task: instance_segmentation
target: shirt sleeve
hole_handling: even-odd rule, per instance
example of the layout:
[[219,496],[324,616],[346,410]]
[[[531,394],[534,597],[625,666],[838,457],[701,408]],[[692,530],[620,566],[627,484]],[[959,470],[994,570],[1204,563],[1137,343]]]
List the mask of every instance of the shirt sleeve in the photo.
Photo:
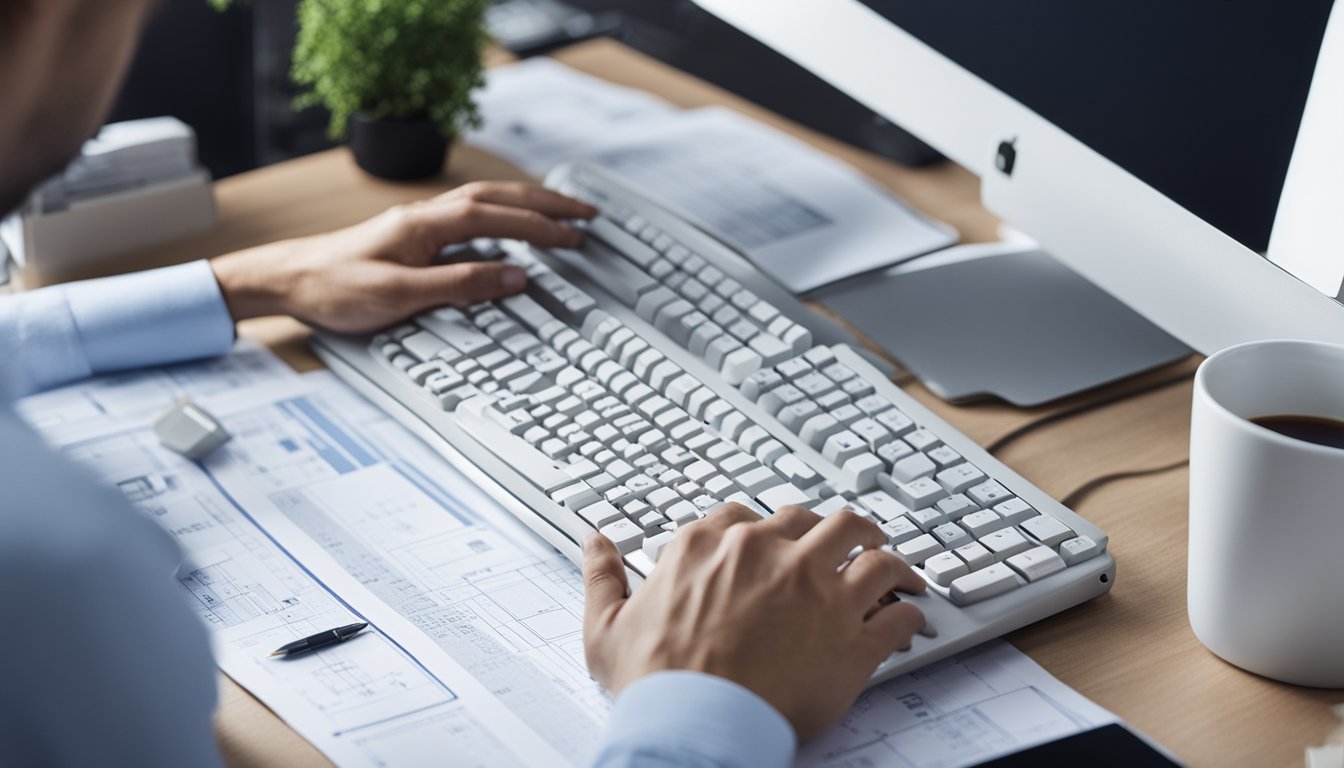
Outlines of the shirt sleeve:
[[782,768],[791,764],[796,748],[795,734],[785,718],[756,694],[726,679],[690,671],[667,671],[649,675],[628,686],[617,699],[610,722],[593,763],[597,768],[615,768],[623,766],[733,768]]
[[104,372],[224,354],[234,343],[234,325],[210,265],[204,260],[187,264],[120,276],[53,286],[0,299],[0,359],[5,359],[15,397]]

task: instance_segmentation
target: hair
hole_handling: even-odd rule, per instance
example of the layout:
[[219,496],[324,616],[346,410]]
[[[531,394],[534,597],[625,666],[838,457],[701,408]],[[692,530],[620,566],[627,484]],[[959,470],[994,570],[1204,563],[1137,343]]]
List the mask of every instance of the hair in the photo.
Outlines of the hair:
[[6,37],[15,33],[19,24],[30,11],[32,0],[0,0],[0,38]]

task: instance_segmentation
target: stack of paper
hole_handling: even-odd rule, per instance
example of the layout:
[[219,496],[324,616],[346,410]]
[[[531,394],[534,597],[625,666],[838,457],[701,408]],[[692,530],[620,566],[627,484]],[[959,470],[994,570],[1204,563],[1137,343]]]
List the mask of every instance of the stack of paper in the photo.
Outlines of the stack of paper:
[[105,125],[96,137],[86,142],[80,155],[59,175],[42,184],[33,194],[28,212],[32,214],[47,214],[65,210],[86,200],[112,195],[187,178],[197,171],[194,133],[189,126],[173,117],[159,117]]
[[565,160],[587,159],[608,167],[640,190],[734,247],[792,292],[805,293],[847,277],[887,267],[952,245],[958,239],[954,229],[916,212],[848,166],[779,131],[721,107],[681,111],[645,93],[583,75],[550,60],[535,59],[518,65],[491,70],[479,100],[485,124],[467,139],[506,158],[538,177]]

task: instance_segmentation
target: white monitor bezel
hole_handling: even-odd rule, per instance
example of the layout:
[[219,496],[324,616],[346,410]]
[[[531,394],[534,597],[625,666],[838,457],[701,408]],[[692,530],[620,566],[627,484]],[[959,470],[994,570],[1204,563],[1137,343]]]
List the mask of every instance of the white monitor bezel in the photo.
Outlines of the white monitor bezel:
[[[1106,158],[856,0],[694,0],[702,7],[769,45],[980,176],[985,206],[1040,241],[1047,251],[1184,342],[1206,354],[1243,341],[1276,338],[1305,338],[1344,343],[1344,305],[1208,224]],[[1344,12],[1338,3],[1332,11],[1271,242],[1276,262],[1307,276],[1292,264],[1338,261],[1344,276],[1344,156],[1337,144],[1314,137],[1338,137],[1344,118]],[[1011,177],[993,169],[998,146],[1004,140],[1014,140],[1018,158]],[[1326,286],[1334,269],[1318,269],[1314,284]],[[1287,217],[1284,206],[1315,200]],[[1317,212],[1332,206],[1338,212],[1324,220]]]

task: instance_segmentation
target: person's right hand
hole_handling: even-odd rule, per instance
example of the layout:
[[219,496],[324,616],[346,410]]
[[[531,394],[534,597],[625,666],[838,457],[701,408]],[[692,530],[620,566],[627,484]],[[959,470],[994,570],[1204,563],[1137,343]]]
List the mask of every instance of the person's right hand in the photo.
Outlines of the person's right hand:
[[[664,550],[650,579],[630,598],[620,553],[609,540],[593,532],[584,541],[585,610],[584,639],[590,673],[612,693],[652,672],[677,669],[698,671],[732,680],[757,694],[789,720],[801,742],[817,735],[844,714],[878,664],[895,650],[909,649],[913,635],[924,627],[922,612],[908,602],[880,603],[894,590],[917,594],[925,589],[924,580],[896,555],[878,548],[888,541],[877,525],[846,510],[824,518],[799,507],[785,507],[766,520],[738,504],[725,504],[703,520],[688,524]],[[856,545],[865,550],[841,569]]]

